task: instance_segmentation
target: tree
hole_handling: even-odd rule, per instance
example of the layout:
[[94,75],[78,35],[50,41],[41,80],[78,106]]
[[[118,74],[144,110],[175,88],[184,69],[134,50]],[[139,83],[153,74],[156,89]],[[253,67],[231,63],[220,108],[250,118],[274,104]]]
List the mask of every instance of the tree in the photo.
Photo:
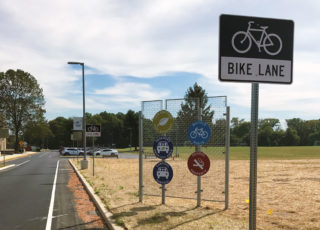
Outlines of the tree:
[[62,146],[70,146],[72,145],[71,136],[73,125],[73,121],[71,118],[67,119],[63,117],[58,117],[53,120],[49,121],[49,127],[53,134],[53,137],[49,139],[49,148],[58,148]]
[[202,120],[206,121],[207,122],[212,122],[212,120],[214,113],[215,112],[211,111],[211,105],[207,106],[208,101],[208,97],[206,92],[205,91],[201,86],[196,83],[192,86],[194,87],[189,87],[184,97],[185,103],[181,105],[181,109],[178,113],[178,117],[182,118],[184,120],[188,120],[192,119],[194,120],[198,120],[199,113],[200,111],[198,110],[201,110]]
[[38,83],[36,79],[30,74],[19,69],[16,71],[10,69],[6,72],[0,72],[0,109],[4,111],[8,128],[14,132],[15,138],[15,150],[18,151],[19,147],[19,136],[23,132],[24,128],[29,121],[35,121],[41,117],[42,117],[45,112],[43,107],[45,103],[43,92]]
[[[192,86],[194,87],[189,87],[186,92],[184,97],[184,101],[181,105],[181,109],[177,112],[177,117],[174,122],[175,123],[174,128],[167,134],[178,140],[176,144],[185,145],[188,141],[187,133],[186,131],[192,123],[200,119],[200,114],[202,120],[208,123],[212,131],[213,125],[212,121],[214,113],[211,109],[211,105],[207,105],[208,101],[208,96],[204,89],[196,83]],[[181,134],[180,138],[176,138],[176,134]]]
[[294,146],[299,145],[300,139],[300,137],[298,135],[296,130],[292,128],[287,128],[286,132],[285,133],[284,140],[283,140],[285,145],[288,146]]
[[250,122],[247,122],[243,119],[239,120],[239,118],[235,117],[231,119],[231,120],[230,141],[231,145],[249,145],[250,143],[250,136],[249,138],[250,130]]
[[139,113],[132,111],[134,110],[130,110],[126,113],[124,121],[124,128],[128,130],[124,130],[127,135],[126,136],[128,137],[129,143],[135,147],[135,149],[136,151],[139,144]]
[[48,140],[52,138],[54,136],[47,122],[43,121],[39,121],[41,122],[29,122],[26,126],[24,134],[24,138],[30,146],[31,144],[34,145],[42,147],[40,148],[48,147]]
[[121,136],[123,128],[123,121],[119,119],[118,118],[115,114],[104,111],[99,114],[100,115],[102,119],[101,128],[101,136],[97,141],[97,143],[101,146],[106,146],[106,145],[111,147],[114,145],[119,146]]

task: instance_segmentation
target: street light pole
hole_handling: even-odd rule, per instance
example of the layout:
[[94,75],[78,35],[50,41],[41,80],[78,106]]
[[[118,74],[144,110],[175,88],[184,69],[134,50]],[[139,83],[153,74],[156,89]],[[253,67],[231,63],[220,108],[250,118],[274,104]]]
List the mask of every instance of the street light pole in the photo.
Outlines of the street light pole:
[[84,154],[84,158],[81,162],[81,169],[87,169],[88,167],[88,161],[86,155],[86,127],[85,110],[85,88],[84,71],[84,63],[82,62],[68,62],[68,64],[75,65],[81,65],[82,67],[82,78],[83,96],[83,121],[82,119],[83,125],[83,142]]

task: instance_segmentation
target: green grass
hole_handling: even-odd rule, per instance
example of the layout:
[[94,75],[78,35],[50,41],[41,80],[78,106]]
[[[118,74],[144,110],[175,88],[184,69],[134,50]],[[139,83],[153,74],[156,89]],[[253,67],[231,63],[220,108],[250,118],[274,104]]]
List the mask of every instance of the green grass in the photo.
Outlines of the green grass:
[[[320,146],[284,146],[282,147],[258,147],[258,159],[320,159]],[[247,146],[243,147],[230,147],[230,160],[250,160],[250,147]],[[215,159],[219,158],[223,159],[224,155],[225,147],[202,147],[201,151],[205,153],[211,158],[215,158]],[[179,158],[187,159],[195,150],[195,146],[191,147],[178,147]],[[152,155],[153,153],[152,147],[145,147],[144,150]],[[176,148],[174,147],[173,155],[176,153]]]
[[[258,159],[319,159],[320,157],[320,146],[286,146],[282,147],[258,147]],[[250,147],[231,147],[230,152],[230,159],[233,160],[249,160],[250,158]]]

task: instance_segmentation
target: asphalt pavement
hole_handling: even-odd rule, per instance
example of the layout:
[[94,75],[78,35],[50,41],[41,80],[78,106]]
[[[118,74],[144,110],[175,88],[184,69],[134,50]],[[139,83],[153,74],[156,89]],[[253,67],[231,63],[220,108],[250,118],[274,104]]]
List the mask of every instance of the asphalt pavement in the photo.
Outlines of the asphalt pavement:
[[50,229],[84,229],[82,221],[78,217],[77,213],[72,201],[72,194],[67,187],[68,178],[69,176],[68,172],[71,168],[67,160],[60,157],[58,152],[44,152],[7,162],[16,166],[0,171],[0,230],[6,230],[21,229],[25,230]]

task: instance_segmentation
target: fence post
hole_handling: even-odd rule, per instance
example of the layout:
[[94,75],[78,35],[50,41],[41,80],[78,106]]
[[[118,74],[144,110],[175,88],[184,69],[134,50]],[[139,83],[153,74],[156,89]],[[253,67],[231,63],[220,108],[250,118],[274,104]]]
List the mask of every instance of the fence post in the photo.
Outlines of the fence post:
[[[197,207],[201,207],[201,191],[202,193],[201,184],[201,176],[197,176]],[[200,98],[197,98],[197,102],[198,116],[198,120],[201,121],[202,119],[202,109],[200,105]],[[201,152],[201,146],[196,146],[195,148],[196,152]]]
[[142,156],[143,152],[143,115],[141,110],[139,113],[139,202],[142,202],[143,200],[143,160]]
[[230,108],[228,105],[226,108],[226,126],[225,143],[226,147],[225,156],[225,210],[227,210],[229,205],[229,162],[230,144]]

